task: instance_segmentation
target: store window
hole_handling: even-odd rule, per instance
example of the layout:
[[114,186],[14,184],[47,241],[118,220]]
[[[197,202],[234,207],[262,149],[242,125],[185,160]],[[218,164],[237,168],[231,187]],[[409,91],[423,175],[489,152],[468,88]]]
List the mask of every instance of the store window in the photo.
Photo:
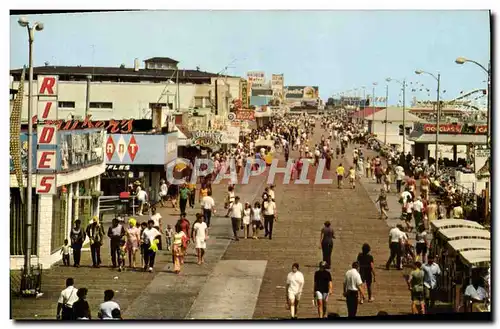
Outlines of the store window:
[[67,205],[67,192],[62,193],[63,189],[59,188],[57,195],[53,196],[52,220],[51,239],[51,252],[54,253],[64,245],[64,241],[67,237],[66,217]]
[[113,107],[113,103],[111,102],[90,102],[89,104],[89,108],[94,109],[112,109]]
[[78,183],[77,185],[79,189],[79,199],[77,200],[78,204],[78,214],[77,219],[81,219],[81,225],[84,229],[90,223],[93,213],[94,201],[92,197],[91,198],[91,193],[93,186],[91,186],[91,181],[90,179]]
[[[24,203],[22,202],[19,190],[19,188],[10,188],[10,255],[24,255],[25,248],[26,228],[26,218],[27,210],[26,195],[24,195]],[[32,203],[32,252],[33,256],[37,254],[38,236],[38,197],[33,188]]]

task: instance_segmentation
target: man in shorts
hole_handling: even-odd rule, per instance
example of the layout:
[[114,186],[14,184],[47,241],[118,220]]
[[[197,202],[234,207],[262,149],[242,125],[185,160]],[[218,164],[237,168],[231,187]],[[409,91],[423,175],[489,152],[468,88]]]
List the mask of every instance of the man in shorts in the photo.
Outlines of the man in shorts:
[[[424,284],[424,278],[425,274],[422,268],[422,264],[418,259],[415,263],[415,269],[410,273],[408,281],[407,280],[409,290],[411,291],[411,298],[412,302],[411,307],[413,314],[425,314]],[[419,310],[419,305],[420,307],[420,313]]]
[[301,296],[304,284],[304,278],[303,274],[299,270],[299,264],[295,262],[292,266],[292,271],[288,274],[287,278],[286,291],[287,303],[287,307],[289,307],[292,319],[296,319],[297,317],[298,306]]

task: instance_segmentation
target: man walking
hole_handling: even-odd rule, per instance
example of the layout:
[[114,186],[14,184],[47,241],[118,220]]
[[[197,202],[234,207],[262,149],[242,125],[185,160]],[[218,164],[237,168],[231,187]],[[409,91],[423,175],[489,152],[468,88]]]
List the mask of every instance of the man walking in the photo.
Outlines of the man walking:
[[93,222],[87,226],[86,231],[87,236],[90,238],[90,245],[92,261],[94,267],[98,268],[101,263],[100,248],[101,248],[104,234],[104,230],[103,226],[99,222],[98,216],[93,216]]
[[238,234],[238,230],[239,232],[243,213],[243,206],[238,195],[237,197],[236,195],[235,200],[230,209],[230,214],[234,239],[235,241],[239,241]]
[[185,213],[190,193],[190,189],[185,185],[187,184],[183,184],[181,187],[180,191],[179,189],[180,199],[179,198],[180,211],[181,213]]
[[210,222],[212,215],[212,213],[215,213],[215,204],[214,200],[212,196],[212,192],[208,191],[207,195],[203,197],[201,201],[201,205],[204,221],[209,229],[210,226]]
[[[73,308],[72,310],[73,305],[78,299],[77,293],[78,289],[74,287],[74,278],[66,278],[66,289],[62,290],[59,298],[57,307],[56,316],[58,320],[62,319],[63,320],[73,320]],[[62,312],[62,317],[61,315]]]
[[272,239],[273,226],[276,216],[276,205],[274,201],[268,194],[264,194],[263,210],[264,220],[265,234],[266,238],[268,236],[271,241]]
[[108,230],[107,234],[110,239],[110,249],[113,267],[113,268],[117,268],[117,262],[120,258],[120,242],[122,238],[125,234],[125,230],[123,226],[119,222],[118,218],[114,218],[112,221],[112,226]]
[[401,264],[401,253],[402,249],[401,246],[403,234],[402,230],[402,226],[398,224],[397,226],[392,228],[389,233],[389,240],[390,256],[386,264],[386,269],[389,270],[390,266],[394,259],[396,257],[398,271],[402,269]]
[[348,317],[355,317],[357,313],[358,303],[359,296],[363,302],[364,298],[365,299],[362,285],[363,283],[360,275],[358,269],[358,262],[352,262],[352,268],[345,273],[343,288],[344,292],[344,297],[346,298],[346,302],[348,311]]
[[427,264],[423,265],[422,269],[424,272],[424,295],[426,307],[427,310],[433,309],[437,297],[438,287],[438,280],[441,274],[440,268],[438,264],[434,262],[434,256],[429,254]]

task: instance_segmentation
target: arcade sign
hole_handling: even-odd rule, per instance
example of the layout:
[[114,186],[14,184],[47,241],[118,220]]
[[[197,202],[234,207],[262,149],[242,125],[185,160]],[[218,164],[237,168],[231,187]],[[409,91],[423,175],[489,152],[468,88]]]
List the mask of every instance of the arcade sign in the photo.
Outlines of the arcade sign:
[[255,114],[253,110],[239,110],[233,113],[237,114],[236,115],[236,120],[247,121],[254,121],[255,119]]
[[212,146],[221,144],[223,140],[223,134],[219,131],[195,131],[191,134],[193,134],[193,139],[192,137],[193,143],[191,143],[195,146],[210,147]]
[[56,195],[57,191],[57,153],[58,126],[47,122],[57,120],[58,101],[57,97],[58,87],[58,76],[38,75],[38,91],[37,114],[37,118],[41,119],[37,124],[36,168],[36,194]]
[[[456,124],[439,124],[439,133],[444,134],[457,134],[478,135],[486,135],[488,130],[486,125],[471,125],[458,123]],[[423,132],[429,134],[436,134],[436,124],[424,124],[423,128]]]

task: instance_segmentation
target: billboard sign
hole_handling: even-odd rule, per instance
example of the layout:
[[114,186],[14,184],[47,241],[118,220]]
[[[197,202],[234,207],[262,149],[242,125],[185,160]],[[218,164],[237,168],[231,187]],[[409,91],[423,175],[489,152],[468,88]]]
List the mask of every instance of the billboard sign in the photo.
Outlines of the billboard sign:
[[60,156],[61,158],[58,169],[63,172],[66,172],[80,169],[95,165],[101,165],[105,160],[105,133],[103,129],[91,129],[87,130],[83,130],[70,132],[66,131],[60,132]]
[[240,110],[235,112],[236,116],[235,120],[248,121],[254,121],[255,119],[255,115],[254,110]]
[[273,97],[279,99],[283,100],[284,94],[284,75],[282,74],[273,74],[272,76],[271,83],[272,93]]
[[222,135],[221,142],[223,144],[236,144],[239,142],[240,128],[238,127],[232,126],[228,126],[225,131],[222,131]]
[[57,125],[45,122],[49,120],[57,120],[58,114],[58,76],[48,75],[38,75],[38,82],[37,121],[36,174],[36,194],[44,194],[53,195],[57,193],[57,180],[58,152],[57,153],[58,140]]
[[252,71],[247,73],[247,77],[250,85],[253,86],[261,86],[265,84],[265,72],[261,71]]
[[106,164],[127,165],[164,165],[166,160],[165,151],[168,147],[165,146],[165,135],[122,134],[110,134],[106,139],[105,150]]
[[[440,124],[439,129],[440,134],[457,134],[478,135],[486,135],[488,130],[487,125],[478,125],[470,124],[472,125],[458,123],[444,124]],[[423,124],[423,132],[429,134],[436,134],[436,124]]]
[[319,87],[315,86],[289,86],[285,88],[285,97],[288,98],[293,98],[310,99],[308,100],[317,99],[319,96]]

